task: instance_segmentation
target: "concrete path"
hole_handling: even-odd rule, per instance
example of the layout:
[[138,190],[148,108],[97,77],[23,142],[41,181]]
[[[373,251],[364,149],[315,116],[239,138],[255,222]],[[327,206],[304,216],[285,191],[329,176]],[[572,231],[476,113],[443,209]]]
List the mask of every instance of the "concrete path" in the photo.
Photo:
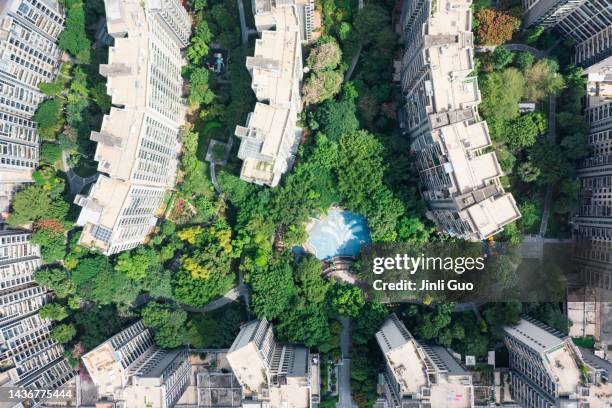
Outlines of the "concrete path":
[[503,46],[506,50],[510,51],[523,52],[527,52],[531,53],[535,57],[539,59],[543,58],[546,56],[547,52],[543,51],[531,46],[523,44],[504,44]]
[[[527,52],[531,53],[535,57],[539,59],[546,57],[550,53],[551,49],[544,51],[538,49],[534,47],[524,44],[513,43],[511,44],[504,44],[503,46],[506,50],[510,51],[521,52]],[[479,53],[486,52],[493,52],[497,46],[484,45],[480,45],[475,48],[475,51]]]
[[[360,41],[359,46],[359,47],[355,55],[353,56],[350,68],[349,69],[346,73],[344,79],[344,81],[349,81],[358,62],[362,51],[362,44]],[[361,10],[364,6],[364,2],[363,0],[359,0],[358,3],[358,10]]]
[[220,309],[225,306],[226,306],[235,301],[249,291],[246,286],[247,285],[242,284],[237,286],[218,299],[211,302],[205,306],[201,308],[193,308],[190,306],[184,305],[182,306],[183,310],[190,312],[211,312],[214,310]]
[[350,385],[350,367],[351,361],[350,357],[351,329],[350,318],[346,317],[341,317],[340,320],[342,324],[342,330],[340,340],[340,345],[342,356],[342,363],[338,365],[339,369],[338,381],[339,395],[339,399],[336,408],[357,408],[356,404],[352,401]]
[[216,176],[216,163],[212,162],[210,164],[210,173],[211,181],[217,194],[220,195],[222,194],[222,191],[218,183]]
[[356,54],[353,56],[350,68],[349,69],[346,73],[344,79],[344,81],[349,81],[357,64],[359,60],[362,49],[362,44],[360,43]]
[[244,9],[243,0],[236,0],[237,2],[238,7],[240,24],[241,28],[241,36],[242,44],[245,45],[249,42],[248,41],[249,30],[246,25],[246,21]]
[[76,174],[73,169],[69,166],[68,161],[68,154],[66,151],[62,151],[62,161],[67,180],[68,180],[69,187],[72,194],[77,194],[87,185],[93,182],[98,179],[98,174],[93,175],[86,178],[84,178]]

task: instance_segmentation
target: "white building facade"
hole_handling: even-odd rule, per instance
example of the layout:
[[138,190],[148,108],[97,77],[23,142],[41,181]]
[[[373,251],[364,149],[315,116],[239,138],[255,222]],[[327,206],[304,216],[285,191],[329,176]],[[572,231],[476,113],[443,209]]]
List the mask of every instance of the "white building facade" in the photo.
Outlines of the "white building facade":
[[109,63],[100,67],[101,74],[107,77],[107,93],[111,96],[113,106],[109,114],[105,116],[99,132],[92,132],[91,139],[98,143],[95,155],[99,172],[103,173],[87,197],[78,195],[74,202],[83,207],[77,224],[84,227],[80,243],[95,248],[108,255],[134,248],[142,243],[157,221],[157,213],[168,190],[174,186],[180,149],[180,127],[184,122],[185,110],[182,94],[181,68],[186,64],[180,50],[188,44],[190,32],[190,22],[186,11],[178,0],[147,0],[142,8],[140,1],[105,0],[108,33],[115,38],[115,45],[109,49]]
[[94,383],[97,388],[99,398],[116,403],[120,406],[131,407],[173,408],[189,385],[191,370],[186,349],[161,349],[154,344],[152,331],[143,325],[142,321],[139,321],[117,334],[83,356],[82,360]]
[[[279,183],[283,174],[290,170],[293,164],[295,155],[300,142],[301,130],[296,126],[298,114],[302,108],[300,93],[300,86],[303,76],[299,7],[289,1],[282,4],[269,2],[262,6],[266,11],[265,16],[269,16],[271,24],[263,24],[259,19],[258,30],[264,28],[261,39],[256,40],[254,56],[247,57],[246,66],[252,77],[252,88],[258,101],[253,112],[248,115],[246,126],[236,126],[235,134],[241,141],[238,157],[243,160],[241,175],[242,180],[273,187]],[[254,0],[254,6],[259,3]],[[270,28],[275,27],[274,32]]]
[[32,181],[32,172],[37,167],[39,158],[39,139],[35,124],[32,120],[38,105],[44,97],[37,88],[41,82],[53,82],[57,76],[61,51],[56,43],[63,28],[64,20],[63,10],[57,0],[5,0],[0,3],[0,212],[5,212],[1,218],[5,218],[13,192],[21,185]]
[[[7,386],[36,390],[46,389],[53,391],[70,385],[76,374],[64,357],[64,349],[51,338],[52,323],[50,319],[42,319],[37,311],[51,300],[47,288],[35,284],[34,274],[41,264],[39,248],[30,243],[30,234],[24,231],[10,230],[0,230],[0,365],[3,371],[0,375],[0,383]],[[43,400],[38,396],[28,400],[29,406],[39,407]]]
[[422,194],[429,207],[428,215],[443,232],[468,240],[480,240],[500,232],[505,225],[519,218],[520,213],[512,195],[504,191],[500,181],[503,172],[494,152],[484,152],[492,145],[487,124],[479,118],[477,107],[481,98],[476,77],[472,74],[475,68],[473,60],[473,35],[471,31],[471,0],[448,0],[440,2],[420,0],[404,3],[401,21],[405,49],[401,64],[402,105],[399,114],[402,133],[409,137],[423,189]]

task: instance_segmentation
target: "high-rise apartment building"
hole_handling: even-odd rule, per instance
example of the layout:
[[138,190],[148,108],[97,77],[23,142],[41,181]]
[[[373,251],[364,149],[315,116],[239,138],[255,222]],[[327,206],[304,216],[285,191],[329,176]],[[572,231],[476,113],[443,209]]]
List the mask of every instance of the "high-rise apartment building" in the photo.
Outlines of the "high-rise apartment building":
[[575,41],[574,61],[577,65],[586,66],[594,64],[612,55],[612,0],[523,0],[524,16],[524,26],[529,27],[537,25],[555,29],[564,36]]
[[401,20],[405,51],[401,63],[402,106],[399,113],[402,132],[410,137],[412,149],[423,188],[422,194],[429,207],[428,215],[442,231],[468,240],[479,240],[500,232],[505,225],[519,218],[520,213],[512,195],[504,191],[500,181],[503,172],[494,152],[484,153],[491,145],[487,123],[479,119],[477,107],[482,99],[474,72],[470,0],[451,0],[439,1],[423,0],[404,2]]
[[[283,174],[291,168],[301,138],[301,130],[296,127],[297,116],[301,109],[300,85],[303,75],[300,34],[300,8],[291,2],[275,3],[268,2],[264,8],[268,10],[265,15],[271,19],[269,24],[260,23],[258,29],[267,28],[263,31],[261,39],[256,40],[254,56],[247,58],[246,65],[252,77],[252,87],[258,101],[253,112],[248,115],[246,126],[236,126],[235,134],[241,141],[238,156],[243,162],[241,178],[246,181],[274,187],[278,184]],[[276,27],[274,31],[267,29],[272,26]],[[253,0],[254,7],[259,3]]]
[[610,266],[612,259],[612,155],[610,148],[612,144],[612,56],[587,69],[587,92],[585,118],[591,127],[588,137],[589,155],[578,163],[578,177],[581,184],[580,204],[572,220],[574,236],[580,244],[576,254],[578,267],[584,284],[612,291],[612,270]]
[[515,400],[527,408],[578,407],[596,407],[607,408],[612,400],[612,384],[602,377],[603,371],[582,357],[581,351],[575,346],[570,338],[543,324],[530,318],[522,318],[518,325],[505,328],[504,342],[509,351],[511,374],[511,392]]
[[61,53],[56,41],[63,28],[64,18],[62,8],[57,0],[5,0],[0,3],[0,212],[7,212],[14,191],[19,185],[32,181],[32,170],[37,167],[39,156],[39,140],[35,124],[32,119],[39,103],[44,99],[38,88],[39,82],[52,82],[57,75]]
[[277,24],[277,17],[272,10],[277,7],[294,7],[297,14],[300,36],[302,42],[307,43],[311,41],[314,28],[314,15],[315,7],[314,0],[251,0],[256,29],[260,32],[273,29]]
[[318,356],[312,355],[306,347],[299,345],[280,343],[276,341],[271,324],[265,320],[256,320],[243,325],[227,354],[227,359],[237,379],[243,388],[243,395],[248,398],[248,406],[260,405],[275,408],[288,407],[301,408],[306,408],[319,401],[320,392]]
[[[51,338],[51,321],[40,317],[37,311],[49,301],[49,291],[34,282],[33,275],[41,264],[39,249],[29,242],[30,234],[24,231],[10,230],[1,230],[0,235],[0,368],[4,371],[0,376],[0,383],[6,386],[35,390],[56,390],[68,385],[76,375],[64,357],[64,349]],[[41,396],[34,395],[28,400],[29,406],[38,406],[42,401]],[[72,398],[77,398],[75,392]]]
[[112,337],[82,357],[83,362],[97,388],[99,397],[104,400],[122,404],[127,407],[172,408],[180,398],[189,384],[191,371],[186,349],[179,349],[167,350],[155,346],[151,331],[144,326],[141,320]]
[[431,408],[449,406],[460,408],[474,407],[474,399],[471,374],[464,369],[444,347],[421,344],[416,341],[397,316],[393,314],[386,321],[376,335],[377,342],[385,358],[385,371],[382,375],[382,385],[384,397],[384,406],[391,408],[426,407]]
[[188,44],[190,32],[190,20],[179,0],[133,0],[127,1],[105,0],[108,32],[115,40],[114,46],[110,48],[108,64],[101,65],[100,72],[107,77],[107,93],[111,96],[113,106],[109,114],[104,116],[100,132],[92,132],[91,139],[97,143],[95,158],[98,163],[98,170],[105,175],[100,176],[87,197],[78,195],[74,201],[83,208],[76,224],[84,227],[80,243],[98,249],[107,255],[131,249],[141,244],[157,221],[156,217],[167,190],[174,186],[177,167],[177,157],[180,151],[180,127],[184,120],[185,111],[182,95],[181,68],[185,63],[180,50]]

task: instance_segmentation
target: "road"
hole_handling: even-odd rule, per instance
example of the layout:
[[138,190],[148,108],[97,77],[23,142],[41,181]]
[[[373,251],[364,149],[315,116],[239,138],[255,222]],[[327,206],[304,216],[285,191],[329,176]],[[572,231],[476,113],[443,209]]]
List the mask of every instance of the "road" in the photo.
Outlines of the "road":
[[351,362],[350,357],[351,329],[350,318],[346,317],[341,317],[340,320],[342,324],[342,330],[340,340],[340,345],[342,356],[342,364],[339,365],[339,376],[338,380],[339,396],[339,400],[337,404],[337,408],[356,408],[356,404],[352,401],[350,383],[350,366]]

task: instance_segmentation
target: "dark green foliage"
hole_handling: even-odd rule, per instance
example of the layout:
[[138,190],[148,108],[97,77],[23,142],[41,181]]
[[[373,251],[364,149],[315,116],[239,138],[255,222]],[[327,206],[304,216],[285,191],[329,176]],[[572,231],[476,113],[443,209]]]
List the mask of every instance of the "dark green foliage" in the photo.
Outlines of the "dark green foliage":
[[366,302],[359,312],[358,316],[353,320],[352,333],[352,339],[355,344],[366,344],[372,340],[375,334],[380,328],[390,313],[385,305],[375,302]]
[[155,302],[150,302],[145,305],[141,312],[141,316],[143,320],[143,324],[147,327],[153,329],[155,342],[158,346],[166,348],[174,348],[184,344],[186,333],[186,328],[187,314],[182,310],[168,305]]
[[202,314],[195,314],[191,316],[188,325],[188,333],[187,341],[190,346],[196,348],[229,348],[233,342],[240,329],[240,324],[247,319],[244,307],[241,303],[234,302],[228,306],[210,313]]
[[77,286],[83,284],[98,274],[104,274],[108,272],[112,266],[107,258],[100,255],[89,257],[80,260],[76,268],[72,273],[72,280]]
[[525,32],[525,40],[527,44],[535,44],[544,32],[545,30],[546,29],[542,26],[538,25],[533,27],[529,29]]
[[544,142],[535,144],[530,150],[529,154],[529,158],[532,163],[537,163],[537,166],[540,170],[539,181],[544,184],[555,183],[562,179],[568,178],[573,172],[573,166],[565,157],[562,148],[558,145],[547,142]]
[[506,141],[510,148],[514,150],[519,150],[533,145],[536,141],[539,131],[538,127],[534,119],[534,115],[529,114],[527,115],[523,115],[507,123],[506,130]]
[[124,321],[118,315],[117,309],[113,306],[99,306],[95,305],[88,309],[77,311],[74,317],[76,326],[78,330],[79,336],[78,340],[82,342],[86,349],[93,349],[101,343],[124,328]]
[[79,260],[76,268],[72,274],[72,278],[77,288],[77,293],[84,298],[102,305],[107,305],[113,303],[127,305],[132,303],[140,292],[141,288],[137,283],[130,279],[123,273],[115,271],[112,265],[106,257],[99,255],[95,255]]
[[313,130],[317,129],[333,140],[337,140],[342,134],[352,134],[358,129],[359,125],[356,115],[356,107],[354,101],[349,99],[343,99],[339,101],[326,101],[314,112],[313,119],[310,124]]
[[510,325],[515,325],[519,323],[522,306],[520,302],[512,301],[508,302],[504,302],[494,303],[484,311],[483,316],[488,325],[489,331],[491,334],[493,340],[501,340],[504,335],[503,327]]
[[287,256],[271,260],[267,268],[263,269],[256,268],[252,273],[251,280],[251,284],[253,293],[252,306],[257,316],[271,320],[281,317],[289,308],[297,294],[297,289],[293,281],[293,272]]
[[491,54],[491,58],[490,59],[493,66],[495,70],[499,70],[503,69],[511,63],[513,59],[513,54],[502,46],[498,46]]
[[532,67],[535,60],[535,58],[532,53],[526,52],[518,52],[517,54],[516,52],[514,59],[514,63],[520,70],[524,72],[531,68]]
[[558,330],[563,333],[568,333],[570,323],[566,315],[564,315],[560,304],[552,303],[531,303],[525,305],[525,310],[528,315]]
[[375,3],[366,3],[362,10],[354,17],[354,27],[362,41],[366,43],[376,39],[376,33],[384,33],[385,29],[388,28],[390,19],[389,12],[383,7]]

